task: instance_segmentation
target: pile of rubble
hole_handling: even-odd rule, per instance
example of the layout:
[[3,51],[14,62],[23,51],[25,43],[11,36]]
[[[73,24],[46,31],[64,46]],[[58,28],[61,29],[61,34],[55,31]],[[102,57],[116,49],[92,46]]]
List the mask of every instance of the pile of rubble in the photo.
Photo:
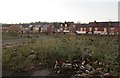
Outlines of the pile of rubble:
[[72,60],[68,59],[64,60],[56,60],[55,66],[54,67],[55,71],[58,76],[62,75],[63,76],[70,76],[72,78],[82,77],[93,78],[93,77],[98,78],[98,77],[100,78],[104,78],[104,77],[106,78],[111,77],[109,78],[114,77],[115,77],[118,75],[114,73],[111,69],[109,65],[110,64],[106,64],[97,60],[93,60],[93,61],[89,58],[88,57],[84,59],[77,58]]

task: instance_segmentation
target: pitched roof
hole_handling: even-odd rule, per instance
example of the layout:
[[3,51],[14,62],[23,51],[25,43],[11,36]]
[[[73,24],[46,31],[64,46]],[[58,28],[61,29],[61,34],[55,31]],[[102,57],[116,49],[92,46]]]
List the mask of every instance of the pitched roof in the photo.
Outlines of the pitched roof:
[[104,27],[109,26],[118,26],[119,24],[119,22],[90,22],[89,25],[92,26],[106,26]]
[[90,25],[88,24],[75,24],[76,28],[83,27],[88,27]]
[[13,24],[2,24],[2,27],[9,27]]

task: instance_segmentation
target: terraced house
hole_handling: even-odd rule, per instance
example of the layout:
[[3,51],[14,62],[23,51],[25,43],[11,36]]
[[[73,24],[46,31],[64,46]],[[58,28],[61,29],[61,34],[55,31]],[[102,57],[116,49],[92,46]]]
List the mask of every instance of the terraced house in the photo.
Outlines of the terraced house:
[[119,22],[110,22],[112,21],[108,22],[99,22],[93,21],[95,22],[90,22],[87,24],[76,24],[76,29],[77,27],[76,33],[79,34],[94,34],[107,35],[118,35],[119,31]]
[[110,22],[112,21],[106,22],[99,22],[93,21],[95,22],[90,22],[87,24],[82,24],[71,22],[66,22],[66,21],[63,23],[57,23],[53,24],[55,23],[38,24],[19,24],[21,25],[17,24],[16,25],[8,24],[3,24],[2,27],[2,32],[11,32],[9,31],[20,32],[20,31],[25,32],[38,33],[45,34],[43,33],[49,34],[58,33],[71,34],[75,33],[73,34],[93,34],[108,35],[118,35],[119,33],[119,22]]

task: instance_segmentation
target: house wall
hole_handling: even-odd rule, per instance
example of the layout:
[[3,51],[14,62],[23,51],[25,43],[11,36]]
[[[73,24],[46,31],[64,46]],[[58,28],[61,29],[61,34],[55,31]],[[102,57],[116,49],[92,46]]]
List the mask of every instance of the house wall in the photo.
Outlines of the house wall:
[[[25,31],[29,31],[34,32],[32,31],[39,32],[43,32],[47,33],[45,32],[50,33],[57,32],[64,33],[62,32],[67,33],[73,33],[77,31],[78,33],[82,33],[95,34],[103,34],[107,35],[105,34],[110,33],[110,35],[117,35],[119,30],[118,31],[118,26],[109,26],[109,28],[106,24],[105,27],[104,24],[98,24],[100,23],[95,24],[89,23],[91,24],[80,24],[68,23],[67,22],[59,24],[59,26],[57,28],[54,26],[50,24],[47,24],[39,27],[33,26],[29,27],[31,26],[29,26],[25,28],[20,28],[20,27],[16,25],[12,25],[9,29],[9,26],[8,25],[3,27],[2,26],[2,30],[7,31],[8,30],[17,32],[22,30],[21,29]],[[99,25],[103,25],[104,26],[101,26]]]
[[109,29],[110,35],[118,35],[118,27],[116,26],[114,27],[110,27]]
[[52,26],[48,26],[50,27],[47,27],[47,31],[50,33],[52,33]]
[[21,27],[16,25],[13,25],[9,27],[9,31],[12,32],[21,32],[22,31]]

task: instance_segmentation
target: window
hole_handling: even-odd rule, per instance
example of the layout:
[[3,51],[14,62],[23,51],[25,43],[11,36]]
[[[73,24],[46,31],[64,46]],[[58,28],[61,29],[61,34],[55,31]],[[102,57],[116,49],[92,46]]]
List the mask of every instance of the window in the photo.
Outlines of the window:
[[84,30],[82,29],[84,28],[80,28],[80,31]]
[[104,28],[104,32],[107,32],[107,28]]
[[92,28],[89,28],[89,31],[92,31]]
[[95,31],[97,31],[97,28],[95,28]]
[[86,31],[86,28],[84,28],[84,31]]
[[61,24],[61,28],[63,25],[64,24]]
[[112,27],[111,30],[114,30],[114,27]]
[[65,24],[65,27],[67,27],[67,24]]
[[75,28],[75,25],[72,26]]
[[51,27],[54,28],[54,26]]

